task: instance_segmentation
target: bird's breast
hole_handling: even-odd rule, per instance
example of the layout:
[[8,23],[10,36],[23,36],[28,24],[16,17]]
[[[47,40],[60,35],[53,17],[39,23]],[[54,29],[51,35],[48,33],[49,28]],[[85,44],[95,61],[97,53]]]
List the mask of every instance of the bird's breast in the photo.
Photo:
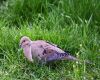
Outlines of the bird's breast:
[[31,46],[31,49],[33,57],[40,59],[43,55],[43,53],[44,49],[40,46],[42,45],[35,45],[35,44]]

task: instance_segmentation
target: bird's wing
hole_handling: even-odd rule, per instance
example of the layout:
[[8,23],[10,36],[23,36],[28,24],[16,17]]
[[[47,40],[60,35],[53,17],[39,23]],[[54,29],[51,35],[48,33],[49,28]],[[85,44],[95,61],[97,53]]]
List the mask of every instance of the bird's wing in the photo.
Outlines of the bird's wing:
[[31,46],[28,45],[23,48],[23,49],[25,57],[30,61],[33,61],[32,56],[31,50]]
[[48,47],[44,49],[43,54],[45,56],[42,57],[42,61],[48,62],[58,60],[76,60],[76,58],[63,51],[60,51],[62,50],[58,48],[54,48]]

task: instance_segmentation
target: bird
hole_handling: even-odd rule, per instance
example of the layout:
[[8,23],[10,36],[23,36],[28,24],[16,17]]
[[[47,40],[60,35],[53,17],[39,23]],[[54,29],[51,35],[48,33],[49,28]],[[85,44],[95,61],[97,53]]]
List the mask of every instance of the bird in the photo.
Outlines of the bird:
[[57,46],[57,45],[44,40],[38,40],[32,41],[29,37],[25,36],[23,36],[22,38],[21,36],[20,42],[19,46],[20,44],[20,46],[23,50],[24,56],[29,60],[27,61],[33,62],[33,60],[38,60],[39,62],[46,63],[54,61],[63,60],[70,60],[77,61],[78,59],[76,57],[72,56],[67,52],[66,52]]

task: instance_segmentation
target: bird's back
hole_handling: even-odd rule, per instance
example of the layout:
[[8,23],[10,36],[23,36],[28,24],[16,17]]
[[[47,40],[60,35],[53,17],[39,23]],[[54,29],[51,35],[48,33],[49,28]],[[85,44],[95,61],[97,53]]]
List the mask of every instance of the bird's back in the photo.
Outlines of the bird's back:
[[[42,57],[50,54],[50,51],[52,54],[52,51],[55,51],[59,53],[65,53],[65,52],[56,46],[49,43],[45,41],[41,40],[36,40],[38,41],[33,41],[31,47],[32,52],[33,56],[34,57],[41,58]],[[45,49],[47,51],[49,52],[45,52],[48,54],[44,54]]]

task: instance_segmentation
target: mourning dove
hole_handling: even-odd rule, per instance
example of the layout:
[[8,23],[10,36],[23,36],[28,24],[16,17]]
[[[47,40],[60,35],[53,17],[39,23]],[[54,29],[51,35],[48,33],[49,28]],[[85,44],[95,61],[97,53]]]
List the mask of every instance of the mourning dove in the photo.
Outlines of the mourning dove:
[[57,47],[57,45],[50,43],[46,41],[42,40],[31,41],[31,39],[29,37],[25,36],[23,37],[22,37],[20,41],[20,45],[23,50],[25,56],[28,60],[32,62],[34,58],[35,59],[36,59],[42,62],[46,62],[46,63],[51,61],[60,60],[78,60],[76,58],[70,55],[61,49]]

